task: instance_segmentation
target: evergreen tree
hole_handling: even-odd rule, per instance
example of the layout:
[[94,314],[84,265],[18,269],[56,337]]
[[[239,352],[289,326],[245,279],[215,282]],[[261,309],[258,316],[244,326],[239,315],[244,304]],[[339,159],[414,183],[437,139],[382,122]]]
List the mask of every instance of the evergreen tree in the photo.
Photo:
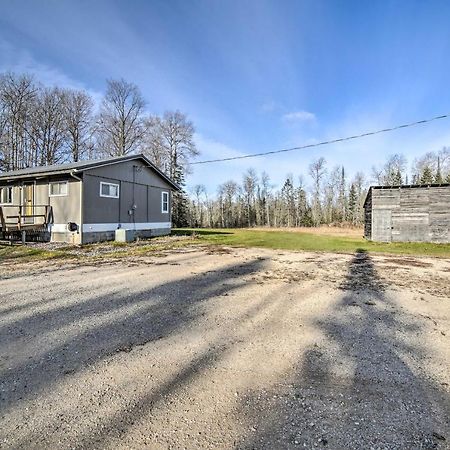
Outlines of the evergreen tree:
[[428,166],[426,166],[423,171],[422,175],[420,179],[420,184],[425,184],[423,185],[432,184],[434,179],[432,171],[430,167]]
[[357,218],[357,206],[358,198],[356,188],[354,184],[352,183],[350,187],[349,194],[349,204],[348,208],[349,210],[348,219],[353,223],[355,223]]
[[290,227],[295,225],[294,219],[295,217],[295,203],[294,188],[292,180],[289,176],[285,182],[281,191],[281,193],[284,205],[284,224]]
[[308,215],[308,211],[307,196],[305,191],[302,187],[298,187],[296,191],[297,213],[297,224],[303,226],[310,226],[311,219]]
[[175,170],[173,179],[177,185],[181,188],[181,191],[173,193],[172,200],[172,222],[175,227],[185,227],[189,225],[188,216],[188,210],[189,204],[187,195],[185,189],[185,181],[183,168],[179,167]]
[[339,209],[338,218],[341,222],[346,220],[347,214],[347,205],[346,190],[346,186],[345,171],[343,166],[342,166],[340,179],[339,194]]
[[393,184],[398,186],[402,185],[402,176],[400,170],[398,169],[394,175],[393,178]]

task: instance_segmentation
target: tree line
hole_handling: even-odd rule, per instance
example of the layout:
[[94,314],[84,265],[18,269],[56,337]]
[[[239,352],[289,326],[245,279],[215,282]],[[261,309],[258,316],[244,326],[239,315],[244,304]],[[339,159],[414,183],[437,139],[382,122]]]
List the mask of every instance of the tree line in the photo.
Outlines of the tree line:
[[199,153],[194,140],[194,124],[181,111],[167,111],[162,115],[148,114],[146,103],[138,86],[124,80],[107,80],[106,89],[100,104],[96,105],[91,95],[85,90],[43,86],[32,75],[7,72],[0,75],[0,172],[30,167],[139,153],[143,153],[158,167],[182,187],[182,191],[173,195],[173,221],[176,226],[241,227],[250,226],[291,227],[331,224],[361,225],[363,221],[363,203],[368,185],[372,183],[382,185],[425,184],[450,182],[450,149],[445,147],[438,151],[429,152],[413,161],[409,171],[407,159],[401,153],[390,156],[382,166],[372,167],[370,175],[359,172],[349,180],[344,166],[329,168],[324,157],[317,158],[308,167],[308,179],[288,175],[280,189],[275,189],[267,173],[258,174],[251,168],[243,175],[241,183],[231,179],[219,186],[214,197],[210,196],[203,185],[195,185],[189,199],[184,189],[186,176],[189,171],[189,164]]
[[309,180],[300,175],[296,180],[292,175],[288,175],[280,189],[275,189],[267,173],[257,174],[253,168],[244,173],[240,184],[233,179],[218,186],[216,197],[210,197],[205,187],[200,184],[193,187],[190,197],[188,216],[189,225],[193,227],[251,227],[256,226],[279,227],[289,227],[329,225],[361,226],[364,222],[364,202],[369,184],[390,185],[450,183],[450,148],[444,147],[440,151],[427,153],[413,161],[409,173],[407,160],[402,154],[396,154],[389,156],[384,164],[372,167],[370,176],[358,171],[350,180],[343,165],[328,169],[326,160],[322,157],[315,159],[308,167]]
[[[99,105],[95,105],[93,98],[85,90],[69,89],[56,86],[50,87],[42,85],[31,75],[8,72],[0,74],[0,171],[8,171],[31,167],[126,155],[136,153],[144,153],[159,168],[166,173],[183,189],[189,160],[199,154],[194,141],[195,127],[181,111],[167,111],[161,116],[148,113],[143,95],[137,86],[124,80],[107,80],[105,93]],[[184,190],[173,195],[173,219],[176,225],[186,224],[188,201]]]

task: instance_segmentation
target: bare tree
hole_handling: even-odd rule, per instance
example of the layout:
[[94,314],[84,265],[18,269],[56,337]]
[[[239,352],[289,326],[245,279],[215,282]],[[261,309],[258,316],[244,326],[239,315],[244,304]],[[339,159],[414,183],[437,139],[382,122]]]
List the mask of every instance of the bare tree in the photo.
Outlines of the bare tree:
[[204,218],[203,211],[204,213],[204,208],[202,200],[202,195],[206,195],[206,190],[205,186],[201,184],[194,185],[193,192],[195,197],[194,206],[194,211],[195,213],[194,218],[195,222],[194,222],[196,227],[201,227],[204,223]]
[[399,154],[390,155],[385,163],[382,167],[372,167],[372,176],[378,184],[383,185],[398,185],[402,184],[406,177],[406,159],[403,155]]
[[68,138],[68,143],[70,150],[72,161],[76,162],[83,158],[92,144],[91,139],[93,130],[92,126],[93,122],[93,99],[84,91],[70,90],[66,90],[64,94],[63,115]]
[[8,72],[0,75],[0,124],[1,128],[0,133],[0,170],[13,170],[29,166],[33,164],[30,152],[30,134],[28,129],[30,117],[37,91],[37,87],[32,76],[25,74],[23,76]]
[[167,173],[169,172],[169,151],[164,145],[162,127],[162,120],[159,116],[151,115],[144,120],[144,130],[142,147],[142,151],[158,168]]
[[316,226],[320,224],[322,216],[321,197],[322,181],[326,173],[326,162],[325,158],[321,157],[312,162],[309,167],[309,173],[313,180],[313,188],[312,211],[312,217],[313,221]]
[[160,136],[162,145],[167,154],[169,163],[168,172],[169,176],[176,179],[177,175],[177,171],[181,171],[185,174],[187,172],[189,161],[199,154],[194,141],[194,135],[195,129],[192,122],[188,120],[187,116],[179,111],[171,112],[165,112],[163,117],[160,121]]
[[121,79],[119,80],[107,80],[107,90],[103,99],[99,116],[97,122],[97,134],[100,147],[104,153],[110,156],[120,156],[132,153],[138,149],[142,141],[144,129],[143,124],[143,114],[145,103],[140,91],[136,85]]
[[257,174],[254,169],[248,169],[243,178],[243,191],[245,196],[247,217],[247,223],[249,227],[254,224],[255,214],[254,208],[255,202],[255,191],[257,186],[258,180]]
[[32,147],[34,158],[33,165],[46,165],[58,163],[65,160],[65,156],[64,147],[67,142],[67,136],[63,113],[65,96],[64,91],[58,88],[41,88],[36,97],[29,128],[32,143]]

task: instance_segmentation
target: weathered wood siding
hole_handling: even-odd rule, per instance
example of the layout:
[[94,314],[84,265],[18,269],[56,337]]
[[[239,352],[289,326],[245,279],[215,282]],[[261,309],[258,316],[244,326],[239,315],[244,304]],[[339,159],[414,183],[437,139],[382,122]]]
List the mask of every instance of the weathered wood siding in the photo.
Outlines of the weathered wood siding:
[[371,194],[372,190],[369,190],[366,200],[365,204],[365,208],[364,215],[365,213],[364,230],[364,237],[367,239],[371,239],[372,233],[372,196]]
[[[372,188],[365,206],[367,233],[366,238],[376,241],[387,242],[450,242],[450,185],[443,186],[404,187],[382,188]],[[367,224],[370,219],[370,225]]]

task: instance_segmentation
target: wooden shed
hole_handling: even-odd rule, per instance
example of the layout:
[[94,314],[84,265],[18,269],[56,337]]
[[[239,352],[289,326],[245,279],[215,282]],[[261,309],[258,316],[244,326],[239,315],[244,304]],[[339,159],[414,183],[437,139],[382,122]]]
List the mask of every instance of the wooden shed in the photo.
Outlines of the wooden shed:
[[366,239],[382,242],[427,242],[450,243],[450,184],[432,184],[430,185],[379,186],[371,186],[364,202],[365,218],[365,227],[364,234]]

